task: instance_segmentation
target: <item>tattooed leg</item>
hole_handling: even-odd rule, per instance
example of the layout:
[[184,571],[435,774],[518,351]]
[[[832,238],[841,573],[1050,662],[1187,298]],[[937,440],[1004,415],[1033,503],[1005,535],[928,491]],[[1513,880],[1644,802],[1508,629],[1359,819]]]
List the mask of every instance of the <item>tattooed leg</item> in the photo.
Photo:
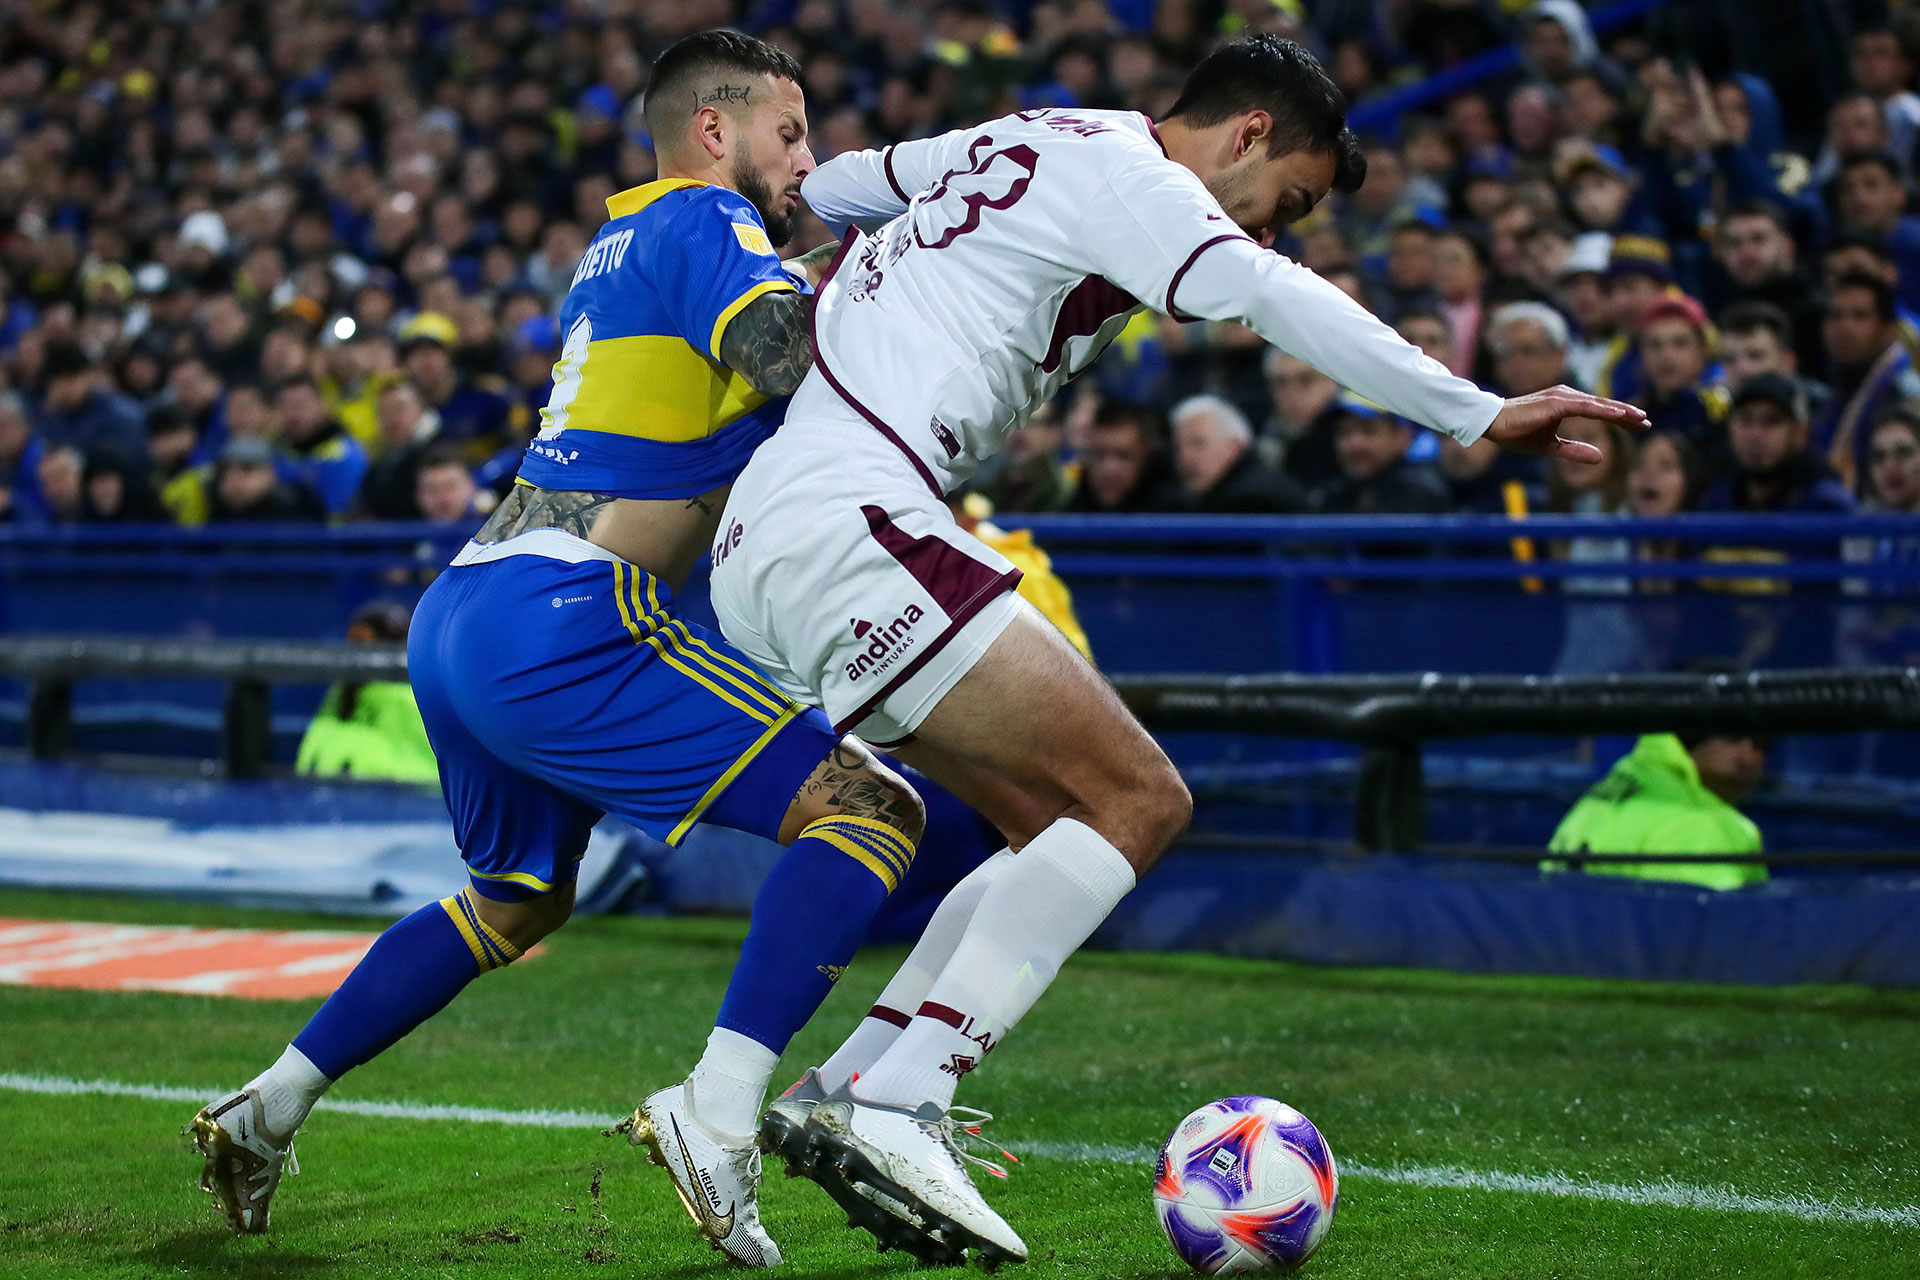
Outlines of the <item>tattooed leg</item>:
[[905,780],[881,763],[866,746],[853,737],[844,738],[816,768],[794,798],[781,828],[782,843],[790,842],[805,825],[825,817],[842,816],[871,819],[885,824],[916,846],[925,829],[925,805]]

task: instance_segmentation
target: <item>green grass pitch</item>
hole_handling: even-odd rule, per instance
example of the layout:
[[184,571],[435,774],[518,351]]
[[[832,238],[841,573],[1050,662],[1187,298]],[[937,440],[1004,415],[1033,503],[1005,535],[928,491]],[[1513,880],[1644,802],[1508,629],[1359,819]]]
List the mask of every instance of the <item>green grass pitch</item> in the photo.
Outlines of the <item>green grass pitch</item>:
[[[1036,1152],[986,1193],[1031,1244],[1034,1260],[1007,1276],[1146,1278],[1184,1275],[1153,1222],[1141,1157],[1190,1109],[1223,1094],[1265,1092],[1296,1104],[1323,1128],[1344,1170],[1339,1218],[1306,1276],[1480,1278],[1918,1277],[1920,1257],[1920,993],[1709,988],[1322,969],[1210,957],[1087,954],[1074,960],[1045,1000],[965,1089],[960,1101],[998,1113],[989,1135]],[[591,1130],[316,1113],[298,1140],[303,1174],[284,1181],[267,1237],[232,1238],[194,1184],[199,1164],[180,1133],[193,1104],[101,1095],[47,1096],[8,1086],[0,1095],[0,1277],[240,1277],[244,1278],[712,1276],[724,1268],[692,1231],[659,1170]],[[602,918],[573,922],[537,958],[481,980],[440,1017],[336,1089],[338,1097],[619,1114],[687,1069],[703,1040],[742,932],[739,922]],[[237,1085],[274,1057],[314,1004],[0,987],[0,1074],[213,1088]],[[771,1175],[762,1208],[795,1276],[869,1278],[908,1269],[844,1227],[819,1189]],[[0,915],[234,926],[355,928],[352,922],[120,898],[8,892]],[[783,1063],[780,1082],[823,1054],[864,1011],[898,954],[865,955]],[[1494,1186],[1433,1186],[1442,1168],[1485,1174]],[[1549,1195],[1534,1177],[1580,1180],[1583,1195]],[[1715,1208],[1717,1191],[1768,1202]]]

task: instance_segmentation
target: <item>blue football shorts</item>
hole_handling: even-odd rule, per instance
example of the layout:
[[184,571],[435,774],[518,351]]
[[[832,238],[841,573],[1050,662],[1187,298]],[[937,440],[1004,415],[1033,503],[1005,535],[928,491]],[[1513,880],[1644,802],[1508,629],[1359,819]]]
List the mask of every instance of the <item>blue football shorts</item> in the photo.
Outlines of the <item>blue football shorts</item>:
[[675,617],[668,587],[595,545],[557,530],[538,530],[497,545],[470,545],[427,590],[414,614],[408,644],[411,681],[438,764],[454,831],[476,891],[499,900],[524,900],[570,882],[594,824],[609,812],[672,845],[698,821],[707,821],[773,839],[797,790],[839,741],[822,711],[794,704],[719,634]]

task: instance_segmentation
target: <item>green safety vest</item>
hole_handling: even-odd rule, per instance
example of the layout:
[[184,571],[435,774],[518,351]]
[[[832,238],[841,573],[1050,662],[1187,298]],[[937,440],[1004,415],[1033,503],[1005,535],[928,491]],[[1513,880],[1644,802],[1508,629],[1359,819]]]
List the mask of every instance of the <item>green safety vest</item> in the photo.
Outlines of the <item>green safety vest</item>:
[[351,718],[340,718],[341,686],[333,685],[300,743],[296,769],[303,774],[414,782],[438,782],[438,767],[412,690],[406,682],[370,682],[360,687]]
[[[1632,751],[1568,811],[1548,845],[1551,852],[1624,853],[1758,853],[1763,844],[1756,824],[1703,786],[1693,759],[1674,734],[1651,734],[1641,737]],[[1767,880],[1764,865],[1716,863],[1608,863],[1584,865],[1587,872],[1690,883],[1713,889],[1733,889]],[[1547,861],[1542,869],[1565,870],[1565,862]]]

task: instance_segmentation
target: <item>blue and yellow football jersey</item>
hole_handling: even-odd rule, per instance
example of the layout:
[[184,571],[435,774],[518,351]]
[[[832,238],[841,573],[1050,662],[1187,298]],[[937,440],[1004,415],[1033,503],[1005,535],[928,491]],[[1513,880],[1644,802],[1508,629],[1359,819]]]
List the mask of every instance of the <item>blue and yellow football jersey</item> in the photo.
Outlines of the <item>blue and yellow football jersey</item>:
[[684,499],[730,483],[782,420],[787,399],[767,399],[719,359],[725,327],[750,303],[767,292],[807,290],[778,260],[757,210],[737,192],[692,180],[666,179],[631,189],[608,199],[609,217],[580,263],[559,317],[564,343],[539,433],[528,447],[518,479],[543,488],[643,499]]

